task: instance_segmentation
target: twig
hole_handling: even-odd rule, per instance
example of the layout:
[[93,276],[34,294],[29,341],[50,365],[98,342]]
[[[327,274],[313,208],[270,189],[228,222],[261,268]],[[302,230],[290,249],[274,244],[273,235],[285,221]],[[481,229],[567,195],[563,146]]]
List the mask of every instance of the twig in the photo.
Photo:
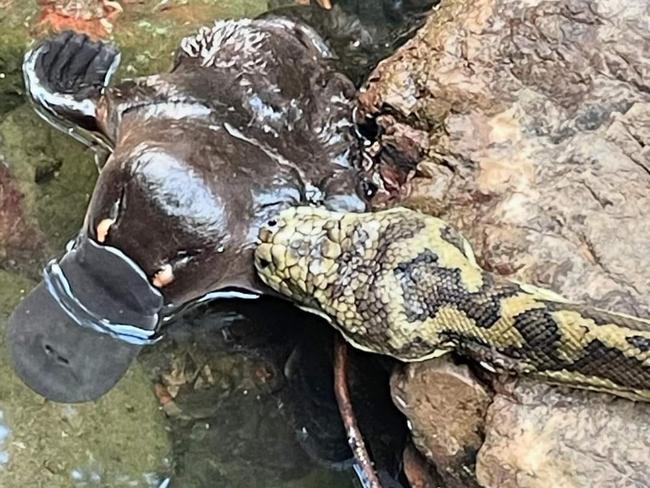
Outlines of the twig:
[[348,442],[360,471],[361,480],[365,488],[382,488],[374,469],[356,420],[351,402],[347,381],[347,345],[341,337],[337,335],[334,351],[334,389],[341,417],[347,433]]

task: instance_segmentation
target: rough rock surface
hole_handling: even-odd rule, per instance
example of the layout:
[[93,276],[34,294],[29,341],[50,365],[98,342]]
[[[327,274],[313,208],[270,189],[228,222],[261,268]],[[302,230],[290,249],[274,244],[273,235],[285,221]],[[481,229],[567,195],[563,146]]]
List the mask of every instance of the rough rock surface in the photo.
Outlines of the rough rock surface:
[[439,478],[437,472],[434,472],[432,467],[418,450],[412,445],[408,445],[405,449],[403,455],[403,469],[411,488],[435,488],[442,486],[442,482]]
[[576,391],[569,395],[561,389],[531,381],[520,381],[512,395],[497,395],[488,411],[486,439],[478,454],[476,474],[481,486],[505,488],[526,487],[589,487],[593,486],[622,487],[647,487],[650,479],[650,467],[648,457],[650,450],[650,410],[647,405],[614,398],[610,395]]
[[[425,132],[429,148],[419,166],[421,176],[412,182],[411,202],[455,223],[475,245],[484,265],[508,275],[549,286],[573,299],[589,301],[600,306],[650,316],[650,279],[646,269],[650,226],[646,211],[650,206],[650,18],[650,5],[644,0],[614,0],[580,1],[450,0],[443,3],[417,37],[377,69],[362,99],[364,112],[376,115],[390,113],[397,122],[387,129],[386,154],[394,144],[412,151],[406,142],[416,136],[404,133],[403,123]],[[626,239],[610,240],[613,232]]]
[[391,391],[396,405],[410,420],[410,427],[414,444],[436,467],[438,473],[448,488],[477,486],[474,480],[474,464],[476,453],[481,446],[483,439],[484,418],[492,397],[491,393],[477,381],[466,366],[456,365],[446,358],[438,358],[419,363],[407,364],[402,371],[393,375],[391,382]]
[[[640,316],[650,316],[650,260],[647,253],[650,234],[650,7],[646,0],[526,0],[444,0],[417,36],[375,70],[361,98],[360,111],[380,129],[370,152],[391,181],[402,182],[417,167],[416,176],[408,183],[404,203],[444,218],[459,227],[475,247],[482,266],[512,278],[552,288],[571,299]],[[478,455],[478,480],[482,486],[516,487],[559,486],[641,486],[650,479],[650,461],[638,453],[649,451],[648,405],[613,399],[600,394],[569,391],[560,396],[543,384],[518,385],[512,394],[522,402],[509,400],[510,396],[497,395],[487,414],[486,440]]]

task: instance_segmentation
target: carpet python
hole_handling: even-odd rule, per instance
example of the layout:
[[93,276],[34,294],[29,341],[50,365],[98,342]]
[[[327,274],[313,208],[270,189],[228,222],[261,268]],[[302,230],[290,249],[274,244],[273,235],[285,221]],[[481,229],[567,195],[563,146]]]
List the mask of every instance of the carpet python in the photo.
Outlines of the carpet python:
[[478,361],[489,369],[520,374],[530,374],[552,383],[607,392],[636,400],[650,401],[650,320],[613,313],[571,302],[549,290],[517,282],[483,270],[477,263],[470,244],[458,231],[440,219],[404,208],[361,214],[331,212],[320,208],[298,207],[283,212],[260,231],[260,241],[255,254],[255,266],[260,277],[267,285],[304,308],[327,318],[353,346],[363,350],[389,355],[404,361],[420,361],[453,351]]

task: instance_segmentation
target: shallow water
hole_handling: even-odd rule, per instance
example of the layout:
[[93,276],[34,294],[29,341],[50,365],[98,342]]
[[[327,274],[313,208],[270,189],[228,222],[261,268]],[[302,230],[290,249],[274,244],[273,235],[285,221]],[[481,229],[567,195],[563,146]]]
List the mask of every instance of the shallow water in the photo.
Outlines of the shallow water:
[[[253,306],[235,301],[197,309],[174,321],[165,340],[145,352],[117,387],[99,401],[78,405],[54,405],[28,390],[13,374],[3,347],[0,363],[0,486],[213,487],[355,487],[354,474],[345,459],[348,454],[332,404],[331,392],[321,377],[329,365],[301,363],[300,341],[312,334],[330,341],[332,333],[316,323],[307,326],[301,316],[273,305],[256,304],[262,314],[246,312]],[[0,325],[3,329],[11,310],[39,280],[42,267],[50,257],[60,254],[66,242],[78,231],[97,175],[96,154],[43,122],[25,102],[19,65],[26,47],[60,17],[45,17],[34,2],[0,0]],[[112,20],[112,37],[122,50],[123,60],[118,76],[149,74],[167,69],[180,39],[215,18],[254,16],[268,10],[266,0],[147,0],[138,2],[122,2],[126,10]],[[357,52],[351,58],[372,62],[378,53]],[[358,70],[350,69],[351,76],[360,77]]]

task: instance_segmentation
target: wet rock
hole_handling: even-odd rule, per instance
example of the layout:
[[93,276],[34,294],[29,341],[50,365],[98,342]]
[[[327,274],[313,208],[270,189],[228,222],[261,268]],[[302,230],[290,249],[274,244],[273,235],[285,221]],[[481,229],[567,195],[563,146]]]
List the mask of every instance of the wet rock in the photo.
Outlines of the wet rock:
[[466,366],[455,364],[445,357],[418,363],[412,363],[405,366],[403,370],[394,374],[391,381],[391,389],[394,402],[409,420],[414,444],[436,468],[445,485],[450,488],[478,486],[474,478],[474,467],[476,453],[482,444],[485,415],[491,400],[491,393],[474,377]]
[[443,486],[443,482],[430,464],[426,460],[420,452],[413,445],[408,445],[405,449],[403,455],[404,471],[411,488],[437,488]]
[[[428,146],[418,167],[420,176],[412,181],[410,203],[457,224],[475,246],[486,268],[551,287],[571,298],[635,314],[650,315],[650,282],[645,271],[647,261],[646,244],[650,239],[650,222],[646,217],[650,199],[647,189],[650,182],[650,77],[640,67],[650,64],[647,1],[629,1],[619,13],[619,0],[541,2],[487,1],[478,3],[454,0],[441,4],[423,31],[375,71],[362,99],[362,111],[374,118],[390,113],[395,122],[425,133]],[[611,232],[627,237],[611,243]],[[412,154],[409,146],[402,153]]]
[[37,231],[28,223],[21,204],[24,196],[18,188],[16,182],[13,180],[8,168],[2,164],[2,160],[0,158],[0,188],[2,188],[0,195],[0,256],[6,257],[8,253],[17,248],[35,250],[39,244],[39,236]]
[[[650,75],[645,67],[650,66],[649,6],[644,0],[481,1],[451,0],[442,3],[419,34],[375,70],[360,99],[360,113],[377,134],[371,152],[382,173],[393,172],[386,197],[444,218],[460,228],[474,246],[482,266],[509,277],[551,288],[571,299],[638,316],[650,316],[650,286],[647,245],[650,240],[650,193]],[[527,382],[515,388],[512,395],[528,399],[521,403],[500,394],[488,410],[485,443],[478,452],[478,481],[484,486],[517,487],[548,486],[642,486],[650,477],[650,466],[638,453],[649,451],[648,405],[613,399],[601,394],[554,388]],[[427,418],[409,413],[412,424],[424,424]],[[405,189],[391,184],[411,178]],[[433,404],[429,395],[420,401]]]

